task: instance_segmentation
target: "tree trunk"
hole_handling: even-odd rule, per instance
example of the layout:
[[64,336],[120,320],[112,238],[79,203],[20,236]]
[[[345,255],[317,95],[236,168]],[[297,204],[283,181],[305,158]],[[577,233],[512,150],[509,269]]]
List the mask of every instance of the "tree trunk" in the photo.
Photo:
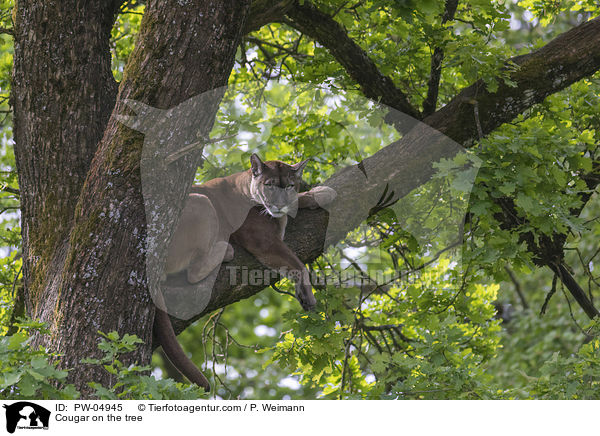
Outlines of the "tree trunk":
[[21,196],[24,275],[27,312],[32,315],[40,313],[48,304],[41,298],[47,283],[55,278],[54,262],[61,246],[67,240],[74,217],[73,213],[97,146],[103,134],[117,95],[117,87],[110,69],[109,38],[114,16],[119,6],[117,2],[96,2],[87,8],[77,7],[76,1],[59,1],[17,2],[14,31],[15,51],[12,96],[14,111],[14,125],[15,153]]
[[[148,293],[146,274],[146,218],[141,186],[140,163],[144,136],[117,122],[117,116],[128,112],[123,100],[131,99],[161,108],[175,106],[196,95],[226,85],[250,3],[235,1],[148,1],[137,43],[126,68],[117,99],[110,69],[109,34],[118,3],[89,6],[74,1],[44,2],[18,2],[15,38],[15,146],[22,199],[25,287],[28,314],[48,323],[51,335],[36,338],[36,343],[63,354],[62,366],[77,369],[70,374],[70,381],[87,394],[86,382],[92,380],[108,385],[111,379],[103,369],[79,363],[82,358],[97,355],[98,330],[135,334],[146,342],[129,359],[147,364],[151,356],[151,338],[154,307]],[[187,154],[176,163],[177,169],[166,182],[183,188],[173,190],[160,212],[175,221],[199,162],[200,152]],[[196,133],[204,134],[211,129],[219,99],[213,99],[197,113],[192,113],[185,121],[191,125],[197,123]],[[182,135],[176,136],[176,145],[183,145],[197,139],[188,137],[190,128],[182,128]],[[169,229],[156,236],[161,250],[169,236]]]

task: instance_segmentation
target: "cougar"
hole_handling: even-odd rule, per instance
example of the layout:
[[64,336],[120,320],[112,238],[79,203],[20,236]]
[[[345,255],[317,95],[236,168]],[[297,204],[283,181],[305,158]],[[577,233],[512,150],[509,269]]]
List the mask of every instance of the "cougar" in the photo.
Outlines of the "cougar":
[[[251,166],[249,170],[213,180],[192,188],[168,248],[165,269],[165,277],[184,271],[190,284],[198,283],[223,263],[233,259],[234,250],[229,241],[243,247],[267,267],[277,271],[295,282],[295,294],[304,310],[313,310],[316,304],[307,268],[297,256],[283,241],[288,215],[295,216],[297,208],[315,208],[326,205],[335,199],[336,194],[333,189],[323,186],[316,187],[307,192],[299,193],[303,170],[308,160],[291,165],[278,161],[263,161],[254,153],[250,159]],[[208,391],[210,382],[185,354],[178,342],[169,318],[165,312],[156,308],[155,333],[167,356],[178,370],[190,380]]]

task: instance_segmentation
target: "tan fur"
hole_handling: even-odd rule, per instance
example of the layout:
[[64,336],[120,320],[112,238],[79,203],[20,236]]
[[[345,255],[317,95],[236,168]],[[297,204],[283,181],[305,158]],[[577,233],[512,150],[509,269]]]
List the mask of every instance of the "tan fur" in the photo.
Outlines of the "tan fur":
[[245,172],[222,178],[213,179],[200,186],[194,186],[181,215],[179,224],[173,235],[167,254],[165,269],[165,274],[172,274],[186,270],[189,283],[196,283],[205,277],[225,260],[230,260],[233,256],[233,250],[227,242],[230,235],[242,225],[248,211],[255,203],[249,198],[249,175]]
[[319,187],[306,193],[297,194],[305,161],[292,166],[279,161],[261,162],[257,155],[252,155],[252,169],[225,177],[211,180],[202,185],[193,187],[168,250],[165,273],[172,274],[186,270],[189,283],[199,282],[223,262],[233,259],[233,248],[228,244],[229,239],[241,245],[253,254],[264,265],[279,271],[296,282],[296,294],[304,308],[310,310],[316,304],[305,266],[283,242],[288,213],[294,215],[298,207],[317,207],[333,200],[335,193],[330,188]]
[[[295,216],[297,208],[314,208],[328,204],[335,198],[335,191],[322,185],[304,193],[298,193],[303,169],[307,161],[292,165],[277,161],[262,162],[257,155],[252,155],[250,170],[214,179],[192,189],[168,249],[165,273],[170,274],[186,271],[189,283],[197,283],[208,275],[224,261],[232,260],[234,253],[230,241],[243,247],[255,256],[264,265],[279,272],[295,282],[297,299],[305,310],[312,310],[316,304],[308,271],[303,263],[283,241],[288,214]],[[208,383],[199,371],[190,370],[192,363],[178,344],[170,323],[165,321],[166,314],[160,314],[160,324],[155,326],[163,331],[156,335],[168,343],[163,348],[174,365],[192,381],[208,389]]]

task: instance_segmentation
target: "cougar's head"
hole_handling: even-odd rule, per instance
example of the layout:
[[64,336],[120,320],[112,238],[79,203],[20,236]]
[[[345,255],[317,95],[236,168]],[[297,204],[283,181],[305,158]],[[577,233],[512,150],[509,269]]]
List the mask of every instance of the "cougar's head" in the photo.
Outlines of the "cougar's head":
[[297,197],[302,176],[302,172],[308,160],[291,165],[278,161],[269,161],[263,162],[255,153],[251,157],[251,170],[252,178],[250,190],[253,199],[264,207],[267,213],[276,218],[284,216],[287,214],[294,216],[297,209]]

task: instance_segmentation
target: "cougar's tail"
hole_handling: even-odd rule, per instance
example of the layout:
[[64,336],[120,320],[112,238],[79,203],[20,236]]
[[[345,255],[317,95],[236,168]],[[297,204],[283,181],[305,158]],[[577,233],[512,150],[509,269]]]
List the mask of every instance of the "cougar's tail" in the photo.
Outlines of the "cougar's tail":
[[168,314],[164,311],[156,307],[154,325],[154,329],[155,335],[162,347],[165,354],[178,371],[192,382],[201,387],[207,392],[210,390],[210,385],[208,380],[199,369],[187,356],[178,341],[176,336]]

